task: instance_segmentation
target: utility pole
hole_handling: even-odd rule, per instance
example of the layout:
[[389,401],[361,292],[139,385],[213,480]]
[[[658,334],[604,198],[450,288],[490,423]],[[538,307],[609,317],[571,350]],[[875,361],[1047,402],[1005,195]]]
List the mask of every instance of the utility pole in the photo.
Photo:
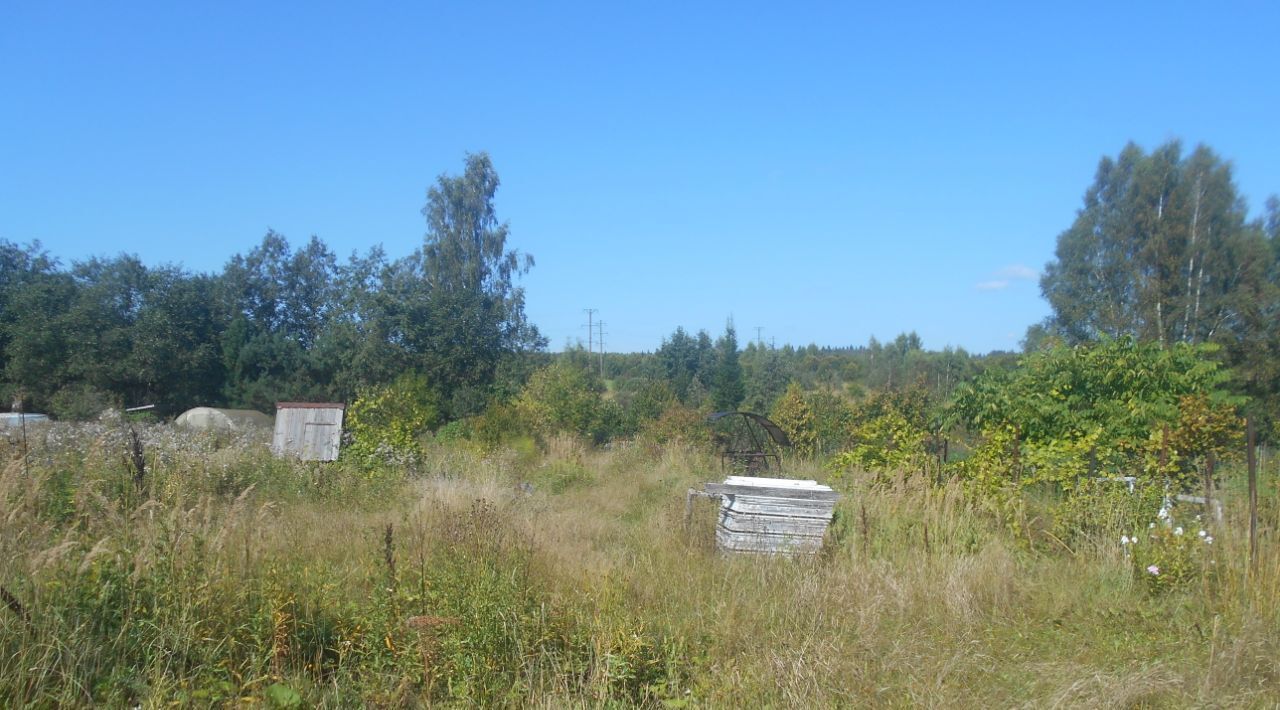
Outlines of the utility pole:
[[588,331],[588,351],[590,355],[593,351],[593,343],[592,339],[594,334],[593,327],[593,315],[598,312],[598,309],[592,308],[585,308],[584,310],[588,315],[588,324],[585,325]]
[[603,329],[606,324],[603,320],[597,321],[598,335],[597,341],[599,345],[599,356],[600,376],[603,381],[604,377],[604,337],[606,333]]
[[1249,519],[1249,546],[1250,576],[1256,574],[1257,558],[1257,532],[1258,510],[1256,439],[1254,423],[1252,417],[1246,417],[1247,468],[1248,476]]
[[757,331],[757,345],[759,348],[763,348],[763,343],[762,334],[763,326],[755,326],[755,330]]

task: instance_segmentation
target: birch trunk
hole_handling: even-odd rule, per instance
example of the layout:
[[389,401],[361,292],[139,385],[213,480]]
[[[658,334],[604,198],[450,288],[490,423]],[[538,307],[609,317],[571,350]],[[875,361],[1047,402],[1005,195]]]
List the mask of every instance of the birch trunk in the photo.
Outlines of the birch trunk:
[[[1190,297],[1192,289],[1193,276],[1195,275],[1197,256],[1196,250],[1198,238],[1198,224],[1203,193],[1202,174],[1196,177],[1193,196],[1193,211],[1188,249],[1188,259],[1186,297]],[[1188,299],[1184,315],[1182,341],[1189,343],[1193,342],[1194,338],[1192,303]],[[1197,286],[1195,301],[1195,313],[1194,317],[1198,318],[1200,292]],[[1200,267],[1201,285],[1203,274],[1203,263]]]

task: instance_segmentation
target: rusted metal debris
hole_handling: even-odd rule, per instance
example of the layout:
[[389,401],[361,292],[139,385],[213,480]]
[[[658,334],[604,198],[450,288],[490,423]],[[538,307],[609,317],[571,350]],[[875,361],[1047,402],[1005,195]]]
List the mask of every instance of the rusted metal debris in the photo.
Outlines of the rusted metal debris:
[[781,450],[791,445],[785,433],[774,423],[762,415],[750,412],[727,411],[711,414],[707,419],[715,428],[715,439],[720,449],[721,471],[750,474],[767,472],[782,473]]

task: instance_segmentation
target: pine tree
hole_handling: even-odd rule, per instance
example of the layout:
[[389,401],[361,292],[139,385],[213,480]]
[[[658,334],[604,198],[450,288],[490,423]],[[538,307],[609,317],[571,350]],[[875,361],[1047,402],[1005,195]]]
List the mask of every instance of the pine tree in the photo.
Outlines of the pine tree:
[[733,320],[729,318],[723,335],[717,340],[715,345],[718,357],[711,390],[712,403],[718,411],[735,411],[745,397],[745,387]]

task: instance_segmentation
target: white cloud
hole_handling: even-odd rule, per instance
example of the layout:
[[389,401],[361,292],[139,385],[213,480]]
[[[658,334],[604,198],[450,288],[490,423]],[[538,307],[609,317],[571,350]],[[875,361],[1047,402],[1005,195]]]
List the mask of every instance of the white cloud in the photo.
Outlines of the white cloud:
[[1014,264],[1003,267],[995,274],[1003,279],[1018,280],[1038,280],[1040,273],[1036,270],[1022,264]]
[[1003,267],[991,274],[993,278],[977,283],[974,287],[980,291],[998,291],[1008,289],[1014,282],[1037,281],[1040,275],[1038,271],[1022,264],[1012,264]]

